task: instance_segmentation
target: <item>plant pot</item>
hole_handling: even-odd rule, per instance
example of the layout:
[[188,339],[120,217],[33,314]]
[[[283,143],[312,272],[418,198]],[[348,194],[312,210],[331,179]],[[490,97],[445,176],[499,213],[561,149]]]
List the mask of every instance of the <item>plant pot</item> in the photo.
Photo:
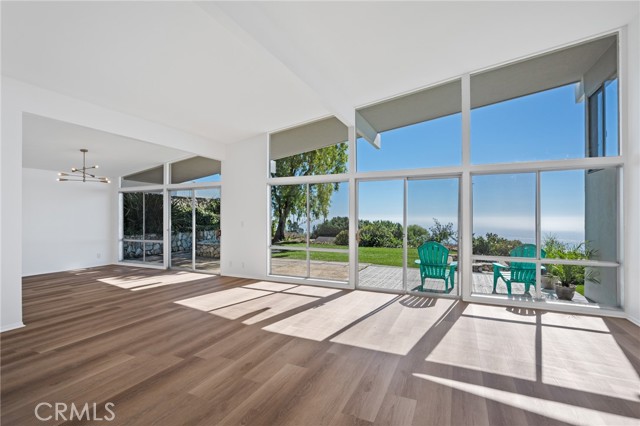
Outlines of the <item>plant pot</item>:
[[541,277],[541,282],[542,286],[544,289],[553,290],[558,280],[555,276],[549,275],[545,275]]
[[575,286],[565,287],[561,285],[556,284],[555,287],[555,291],[558,298],[558,299],[571,301],[572,300],[575,293]]

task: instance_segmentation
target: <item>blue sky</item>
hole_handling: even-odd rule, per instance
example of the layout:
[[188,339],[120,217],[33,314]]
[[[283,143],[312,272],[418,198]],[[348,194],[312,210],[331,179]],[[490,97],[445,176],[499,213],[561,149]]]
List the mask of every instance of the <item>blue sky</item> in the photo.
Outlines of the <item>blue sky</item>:
[[[472,164],[477,164],[575,158],[583,158],[585,154],[585,102],[576,102],[575,84],[472,110],[471,117]],[[358,141],[358,153],[357,166],[359,171],[397,170],[425,167],[459,165],[461,161],[461,118],[458,114],[382,133],[382,147],[379,151],[363,140]],[[473,177],[474,234],[481,235],[490,232],[531,243],[535,238],[535,173]],[[584,171],[546,172],[541,174],[541,191],[542,235],[553,234],[568,242],[584,241]],[[457,182],[454,178],[445,180],[410,181],[408,192],[408,223],[430,227],[434,217],[443,222],[453,222],[457,227]],[[403,210],[403,184],[401,180],[362,182],[359,188],[359,215],[361,219],[402,221]],[[348,212],[347,184],[334,195],[330,216],[345,216]],[[609,130],[607,137],[607,155],[617,155],[617,114],[607,114]],[[616,103],[617,81],[607,87],[608,105]]]

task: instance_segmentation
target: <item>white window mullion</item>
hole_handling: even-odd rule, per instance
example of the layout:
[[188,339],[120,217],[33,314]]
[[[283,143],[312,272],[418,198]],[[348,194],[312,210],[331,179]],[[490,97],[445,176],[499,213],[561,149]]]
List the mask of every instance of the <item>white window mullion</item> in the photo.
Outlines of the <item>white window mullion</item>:
[[464,74],[461,79],[461,99],[462,137],[462,170],[463,168],[461,183],[461,203],[459,207],[461,219],[459,229],[459,254],[458,265],[462,298],[467,301],[471,296],[473,282],[472,267],[472,247],[473,243],[472,236],[473,229],[472,206],[472,186],[470,169],[471,167],[471,148],[470,131],[471,121],[470,74]]

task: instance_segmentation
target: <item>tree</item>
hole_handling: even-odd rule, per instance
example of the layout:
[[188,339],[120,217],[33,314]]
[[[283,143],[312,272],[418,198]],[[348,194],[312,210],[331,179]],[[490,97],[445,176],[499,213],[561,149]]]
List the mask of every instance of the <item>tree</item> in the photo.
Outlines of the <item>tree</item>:
[[441,243],[447,243],[450,239],[457,243],[457,231],[453,231],[453,223],[442,224],[435,218],[433,218],[435,224],[429,228],[429,232],[431,236],[431,240]]
[[409,247],[416,248],[418,247],[430,239],[429,231],[420,225],[412,224],[413,225],[408,225],[407,230],[407,239]]
[[[285,158],[276,161],[276,172],[273,177],[307,176],[344,173],[347,169],[348,155],[348,146],[345,142],[310,152],[298,154]],[[274,185],[272,189],[273,235],[272,243],[284,240],[287,220],[298,222],[303,217],[306,221],[307,210],[306,185]],[[331,197],[334,191],[339,190],[339,184],[325,183],[327,184],[311,184],[309,192],[309,211],[310,219],[314,220],[328,215]]]

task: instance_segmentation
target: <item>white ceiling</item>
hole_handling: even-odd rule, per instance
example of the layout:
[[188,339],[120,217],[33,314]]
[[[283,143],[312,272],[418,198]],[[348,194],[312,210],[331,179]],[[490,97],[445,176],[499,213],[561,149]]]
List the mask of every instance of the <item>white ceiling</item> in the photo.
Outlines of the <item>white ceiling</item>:
[[98,175],[114,179],[120,176],[146,169],[166,162],[189,157],[190,153],[96,130],[31,114],[23,114],[23,167],[63,172],[68,172],[73,167],[82,167],[82,154],[79,150],[83,148],[88,149],[87,158],[87,166],[99,164]]
[[638,2],[573,2],[564,2],[208,2],[2,2],[2,73],[26,82],[225,143],[229,143],[331,114],[344,118],[344,111],[469,72],[562,45],[626,25],[638,12]]

